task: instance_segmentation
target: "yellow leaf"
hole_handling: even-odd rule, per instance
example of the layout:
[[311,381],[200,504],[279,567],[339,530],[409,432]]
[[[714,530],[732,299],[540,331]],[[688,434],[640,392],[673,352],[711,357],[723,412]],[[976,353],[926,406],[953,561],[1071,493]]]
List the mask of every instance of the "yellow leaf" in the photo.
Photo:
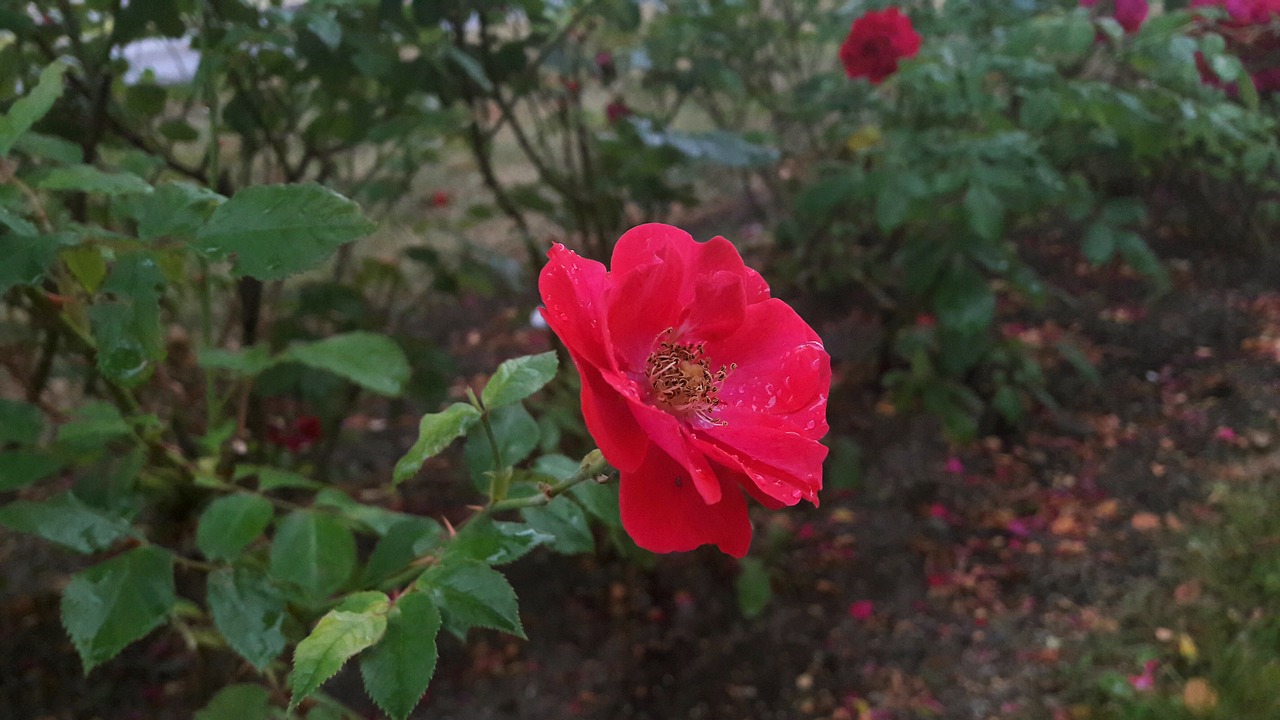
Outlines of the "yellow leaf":
[[1190,663],[1194,663],[1198,658],[1198,649],[1196,644],[1192,638],[1184,633],[1179,636],[1179,652],[1182,657]]
[[846,141],[846,145],[850,151],[856,153],[880,144],[883,138],[880,128],[876,125],[865,125],[860,128],[849,136]]

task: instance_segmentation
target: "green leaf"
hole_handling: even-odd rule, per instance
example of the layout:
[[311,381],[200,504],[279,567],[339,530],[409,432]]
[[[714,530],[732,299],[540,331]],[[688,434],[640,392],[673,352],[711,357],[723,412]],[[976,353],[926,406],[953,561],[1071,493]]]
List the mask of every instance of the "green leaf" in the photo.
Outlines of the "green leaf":
[[441,412],[424,415],[420,422],[418,439],[410,449],[396,464],[393,475],[393,483],[398,484],[414,476],[426,460],[442,451],[458,437],[464,434],[480,417],[480,412],[474,407],[465,403],[456,403]]
[[1116,239],[1118,252],[1124,257],[1126,263],[1140,274],[1149,279],[1155,284],[1157,290],[1162,292],[1168,289],[1169,282],[1166,270],[1161,262],[1143,238],[1136,233],[1126,232],[1118,235]]
[[355,203],[319,185],[308,183],[292,185],[264,185],[245,188],[221,205],[197,234],[196,246],[199,251],[214,258],[234,257],[234,273],[239,276],[249,275],[264,280],[280,279],[317,266],[341,245],[367,235],[375,226],[363,216]]
[[163,622],[176,600],[171,556],[159,548],[146,546],[137,548],[87,569],[73,576],[64,592],[61,605],[63,623],[84,664],[86,673],[113,657],[128,645],[144,636]]
[[7,443],[16,443],[20,445],[33,445],[38,442],[44,426],[42,415],[38,408],[25,402],[0,398],[0,445]]
[[125,91],[125,106],[132,112],[148,117],[160,114],[164,110],[167,98],[167,92],[165,88],[157,84],[144,82],[129,86]]
[[522,638],[526,638],[519,619],[517,598],[514,591],[503,575],[480,562],[466,560],[448,562],[434,567],[424,573],[415,585],[427,591],[443,613],[445,628],[464,641],[467,632],[472,626],[499,630]]
[[875,216],[879,228],[884,232],[891,232],[903,224],[906,220],[911,207],[912,197],[906,192],[901,184],[895,183],[887,183],[881,187],[876,199]]
[[133,430],[112,404],[102,401],[88,402],[78,409],[72,419],[58,428],[57,443],[72,451],[100,450],[111,441],[133,436]]
[[307,14],[306,27],[331,50],[336,50],[341,43],[342,37],[342,29],[334,15],[326,13]]
[[996,303],[995,296],[986,280],[978,271],[968,264],[954,264],[942,278],[933,297],[933,310],[940,324],[945,328],[964,335],[974,335],[984,331],[993,323]]
[[207,580],[208,605],[215,625],[232,649],[260,671],[264,671],[284,650],[287,643],[282,630],[286,614],[285,601],[273,588],[268,578],[259,571],[246,568],[223,568],[210,573]]
[[29,131],[19,137],[13,145],[14,149],[31,156],[50,160],[65,165],[71,165],[79,163],[83,157],[83,151],[80,145],[60,137]]
[[777,149],[752,142],[739,134],[723,130],[692,133],[660,127],[647,118],[634,117],[628,122],[644,144],[651,148],[670,147],[688,159],[733,168],[754,168],[765,167],[775,162],[780,157]]
[[51,475],[61,468],[63,462],[42,452],[29,450],[0,451],[0,491],[9,491],[19,489]]
[[316,495],[314,502],[315,506],[331,508],[338,511],[340,515],[360,525],[381,537],[387,533],[393,526],[414,516],[359,502],[344,492],[335,488],[325,488]]
[[1077,373],[1091,384],[1096,386],[1101,384],[1102,378],[1097,368],[1081,348],[1074,343],[1065,340],[1058,342],[1055,346],[1059,353],[1073,368]]
[[1004,218],[1004,205],[996,194],[988,186],[975,184],[970,187],[963,200],[963,204],[968,216],[970,227],[980,238],[991,241],[998,240],[1002,233]]
[[404,720],[422,698],[434,672],[437,660],[436,637],[442,622],[439,610],[426,594],[419,592],[410,592],[399,597],[388,618],[387,631],[382,640],[361,659],[360,668],[366,691],[379,707],[395,720]]
[[447,556],[466,558],[480,561],[490,565],[502,565],[518,559],[540,545],[553,541],[555,537],[523,523],[494,521],[487,516],[481,516],[467,523],[447,547]]
[[6,208],[0,205],[0,223],[9,229],[14,235],[29,236],[35,236],[39,232],[35,225]]
[[186,182],[170,182],[158,186],[153,193],[139,199],[132,213],[138,224],[138,237],[147,240],[167,237],[194,238],[202,226],[210,217],[218,205],[226,199],[209,189]]
[[1098,222],[1091,225],[1085,233],[1082,241],[1081,252],[1092,264],[1097,265],[1105,262],[1111,258],[1115,251],[1116,241],[1116,233],[1112,227],[1102,222]]
[[245,493],[238,493],[218,498],[211,502],[200,517],[196,541],[202,553],[211,560],[231,560],[238,556],[249,543],[262,534],[274,516],[272,504],[262,497]]
[[739,609],[743,616],[748,619],[757,617],[767,606],[771,599],[771,588],[769,576],[763,564],[758,558],[746,557],[740,560],[740,572],[737,582],[737,594]]
[[402,349],[388,336],[367,332],[354,332],[333,336],[314,342],[293,344],[278,357],[282,361],[292,361],[335,374],[373,392],[389,396],[400,395],[410,375],[410,366]]
[[193,720],[268,720],[271,714],[268,689],[260,685],[246,684],[236,684],[225,687],[216,694],[202,710],[196,712]]
[[564,496],[554,498],[545,506],[524,508],[521,513],[524,520],[532,527],[553,537],[550,545],[558,552],[569,555],[593,552],[595,548],[594,538],[590,529],[585,513],[582,508]]
[[385,594],[369,592],[354,596],[322,617],[310,634],[298,644],[294,654],[294,666],[288,682],[292,691],[291,708],[296,706],[339,670],[346,661],[359,652],[379,642],[386,632],[389,601]]
[[1101,210],[1103,221],[1112,226],[1118,226],[1138,224],[1145,222],[1147,215],[1145,203],[1139,198],[1116,198],[1106,202]]
[[78,246],[66,248],[59,253],[59,257],[71,273],[84,289],[91,294],[97,292],[106,276],[108,271],[106,259],[102,249],[92,243]]
[[65,492],[43,501],[19,500],[0,508],[0,524],[11,529],[35,535],[78,552],[86,554],[108,549],[119,540],[131,534],[132,530],[124,520],[91,507],[69,492]]
[[[524,460],[537,448],[540,432],[537,422],[521,403],[505,406],[489,413],[489,424],[497,444],[503,467],[510,467]],[[465,459],[474,476],[482,479],[485,472],[504,469],[496,466],[488,434],[477,426],[471,429],[464,451]],[[479,489],[487,490],[487,479]]]
[[575,485],[569,490],[569,494],[582,505],[589,514],[610,528],[621,529],[618,485],[614,483],[599,483],[589,480]]
[[1018,425],[1025,415],[1025,411],[1020,394],[1012,385],[1003,384],[998,387],[991,400],[992,407],[1008,422],[1014,425]]
[[157,127],[157,131],[163,136],[175,142],[190,142],[199,139],[199,133],[190,123],[183,119],[179,118],[174,118],[161,122]]
[[116,299],[89,307],[89,315],[98,344],[97,359],[99,370],[114,381],[128,385],[135,385],[146,378],[154,362],[162,358],[165,352],[161,326],[159,303],[165,279],[156,257],[148,252],[135,252],[122,256],[111,269],[101,291],[111,294]]
[[15,285],[36,285],[56,259],[60,248],[65,245],[61,238],[56,236],[6,235],[0,237],[0,256],[6,259],[0,266],[0,295]]
[[334,516],[306,511],[296,511],[285,518],[278,527],[271,547],[270,558],[271,575],[277,579],[296,585],[314,599],[326,597],[341,587],[352,574],[356,560],[354,537],[349,529]]
[[365,586],[375,585],[405,567],[415,559],[422,556],[439,545],[445,532],[440,524],[430,518],[414,516],[410,516],[390,528],[377,544],[370,556],[362,577],[361,584]]
[[29,94],[14,102],[8,113],[0,118],[0,157],[7,156],[16,141],[51,110],[54,104],[63,92],[63,76],[69,67],[64,61],[55,61],[43,70],[36,85]]
[[554,350],[545,353],[511,359],[502,363],[486,385],[482,392],[481,398],[484,408],[490,410],[521,401],[535,393],[554,378],[558,367],[558,359]]
[[90,165],[82,164],[49,169],[36,184],[38,188],[46,190],[94,193],[109,195],[121,195],[147,193],[152,191],[151,185],[141,178],[130,173],[104,171]]
[[269,466],[241,465],[236,468],[234,479],[238,481],[254,475],[257,479],[258,488],[262,493],[283,488],[320,489],[321,484],[298,473]]
[[232,350],[221,348],[200,348],[197,352],[197,364],[205,369],[222,370],[241,377],[253,377],[263,372],[275,364],[276,360],[270,357],[268,349],[262,345],[255,345],[241,350]]
[[446,45],[444,55],[462,70],[465,75],[469,78],[483,91],[488,92],[493,89],[492,83],[487,76],[483,66],[472,56],[452,45]]

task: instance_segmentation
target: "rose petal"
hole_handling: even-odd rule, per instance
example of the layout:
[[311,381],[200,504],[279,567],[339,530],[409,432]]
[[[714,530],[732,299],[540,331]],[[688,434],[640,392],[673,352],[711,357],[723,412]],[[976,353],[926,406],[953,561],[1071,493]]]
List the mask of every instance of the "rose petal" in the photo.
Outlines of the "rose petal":
[[702,279],[695,289],[695,298],[679,330],[680,337],[691,342],[705,341],[726,337],[738,329],[744,320],[746,307],[746,298],[741,277],[727,271],[719,271]]
[[616,278],[621,278],[637,268],[650,264],[662,249],[678,252],[683,265],[691,248],[697,244],[689,233],[673,226],[659,223],[648,223],[639,225],[625,232],[619,239],[615,245],[610,263],[611,274]]
[[682,302],[680,290],[685,284],[685,270],[683,257],[672,248],[657,248],[650,260],[620,275],[615,272],[610,276],[616,283],[606,294],[608,325],[618,366],[633,373],[643,373],[646,359],[658,343],[661,335],[668,329],[673,329],[680,324],[688,303]]
[[749,548],[752,531],[744,497],[741,491],[722,479],[722,500],[709,506],[690,483],[682,479],[682,468],[657,446],[651,446],[645,460],[636,471],[621,473],[620,510],[624,528],[640,547],[659,553],[691,550],[703,544],[715,544],[725,553],[741,559]]
[[706,459],[690,440],[684,424],[672,415],[644,402],[632,401],[630,408],[644,434],[680,466],[707,504],[719,503],[721,497],[720,483]]
[[582,381],[582,409],[585,423],[589,432],[608,462],[620,471],[634,470],[643,460],[650,442],[631,412],[631,404],[608,383],[595,368],[585,363],[571,351]]
[[748,305],[760,302],[770,297],[769,287],[762,277],[753,269],[746,267],[736,247],[724,237],[717,236],[706,242],[694,245],[694,254],[691,259],[695,269],[695,276],[699,278],[721,272],[727,272],[741,279],[745,301]]
[[727,406],[773,416],[789,421],[797,431],[812,439],[822,438],[827,432],[826,405],[831,376],[830,359],[817,335],[790,307],[780,300],[771,299],[747,306],[744,321],[735,334],[721,340],[708,342],[706,352],[714,367],[736,363],[737,367],[729,373],[718,392],[722,412]]
[[[822,464],[829,451],[824,445],[793,430],[787,422],[725,407],[718,415],[726,424],[700,428],[694,444],[718,462],[746,474],[764,493],[792,506],[802,498],[818,504],[817,492],[821,488]],[[709,442],[723,453],[714,453],[705,446]]]
[[609,331],[604,320],[605,310],[604,295],[607,284],[605,268],[601,263],[584,259],[557,243],[549,250],[549,261],[539,275],[539,289],[544,305],[542,312],[549,326],[566,345],[594,366],[602,368],[616,368],[611,353],[607,352]]

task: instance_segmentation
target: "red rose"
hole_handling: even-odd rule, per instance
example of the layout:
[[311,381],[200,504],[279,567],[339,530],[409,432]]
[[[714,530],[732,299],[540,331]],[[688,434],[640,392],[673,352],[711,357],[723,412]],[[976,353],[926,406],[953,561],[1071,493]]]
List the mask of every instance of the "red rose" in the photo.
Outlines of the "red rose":
[[442,190],[437,190],[432,195],[430,199],[431,206],[437,208],[443,208],[449,206],[452,200],[452,196],[448,191]]
[[647,223],[625,233],[614,248],[611,270],[555,244],[538,281],[547,323],[565,344],[582,378],[582,411],[588,428],[606,458],[621,474],[621,516],[625,528],[639,546],[657,552],[685,551],[710,542],[737,558],[746,555],[752,532],[743,490],[771,509],[807,499],[816,505],[826,448],[817,441],[827,432],[826,405],[831,379],[830,359],[816,333],[783,301],[771,298],[765,280],[745,266],[735,247],[721,236],[701,244],[676,227]]
[[894,7],[878,12],[868,12],[854,21],[849,34],[840,49],[840,57],[849,78],[867,77],[873,84],[878,84],[897,71],[899,59],[917,55],[921,45],[921,37],[911,26],[910,19]]

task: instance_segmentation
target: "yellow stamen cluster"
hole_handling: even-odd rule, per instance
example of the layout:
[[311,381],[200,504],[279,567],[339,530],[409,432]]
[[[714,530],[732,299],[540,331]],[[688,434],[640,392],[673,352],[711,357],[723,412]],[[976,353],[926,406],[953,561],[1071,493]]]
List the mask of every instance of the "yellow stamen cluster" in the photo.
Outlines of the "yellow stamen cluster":
[[[709,414],[721,403],[717,395],[720,385],[731,371],[736,368],[736,363],[712,371],[709,362],[705,356],[705,343],[688,344],[662,340],[655,351],[648,356],[646,364],[646,376],[653,390],[658,405],[676,414],[692,414],[705,421],[723,425],[723,421],[712,418]],[[670,337],[675,331],[670,329],[664,334]]]

